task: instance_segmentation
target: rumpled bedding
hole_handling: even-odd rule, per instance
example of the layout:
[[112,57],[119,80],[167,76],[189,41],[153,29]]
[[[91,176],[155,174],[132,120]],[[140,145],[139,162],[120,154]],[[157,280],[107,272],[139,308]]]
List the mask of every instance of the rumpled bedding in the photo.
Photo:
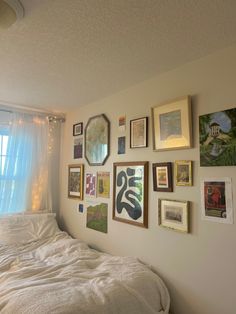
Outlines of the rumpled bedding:
[[51,314],[55,313],[62,314],[89,313],[106,314],[140,314],[169,313],[169,305],[170,301],[168,291],[160,278],[146,266],[133,257],[121,257],[108,255],[89,248],[84,242],[70,237],[62,231],[55,236],[46,239],[42,239],[27,244],[9,245],[0,242],[0,314]]

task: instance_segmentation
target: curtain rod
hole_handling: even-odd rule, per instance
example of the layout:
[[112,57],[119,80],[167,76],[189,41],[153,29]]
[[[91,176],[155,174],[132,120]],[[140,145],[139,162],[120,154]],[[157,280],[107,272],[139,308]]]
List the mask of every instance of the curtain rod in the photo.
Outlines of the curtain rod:
[[15,112],[32,113],[37,113],[42,115],[46,115],[49,117],[49,121],[56,120],[63,122],[65,121],[65,114],[61,113],[57,113],[49,111],[39,109],[28,107],[12,104],[10,104],[0,101],[0,111],[12,113],[15,111]]

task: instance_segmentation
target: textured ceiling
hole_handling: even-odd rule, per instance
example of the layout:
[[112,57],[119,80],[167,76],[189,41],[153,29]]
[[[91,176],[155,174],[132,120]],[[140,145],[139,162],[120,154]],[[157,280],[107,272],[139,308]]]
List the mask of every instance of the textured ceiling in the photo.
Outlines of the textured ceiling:
[[184,63],[194,60],[230,45],[236,41],[236,0],[231,0],[21,0],[25,10],[25,17],[6,30],[0,29],[0,101],[22,105],[66,112],[71,109],[99,99],[126,88],[160,73],[177,67]]

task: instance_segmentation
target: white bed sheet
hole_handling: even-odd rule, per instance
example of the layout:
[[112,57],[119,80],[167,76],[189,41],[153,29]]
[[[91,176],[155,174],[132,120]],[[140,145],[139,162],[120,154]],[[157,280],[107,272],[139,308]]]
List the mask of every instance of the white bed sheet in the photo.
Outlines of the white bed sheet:
[[55,236],[26,244],[12,245],[0,244],[0,314],[50,314],[54,313],[61,314],[89,313],[106,314],[140,314],[169,313],[170,298],[166,287],[160,278],[147,267],[134,258],[113,256],[90,249],[87,245],[79,240],[70,238],[66,233],[62,232]]

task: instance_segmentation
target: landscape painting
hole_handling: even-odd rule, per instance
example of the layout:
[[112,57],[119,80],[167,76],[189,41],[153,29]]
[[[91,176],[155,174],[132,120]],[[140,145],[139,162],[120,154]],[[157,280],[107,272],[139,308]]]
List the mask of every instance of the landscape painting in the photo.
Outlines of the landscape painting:
[[88,206],[87,211],[87,225],[86,223],[87,228],[89,228],[105,233],[107,233],[107,220],[108,204],[104,203],[100,203],[102,204],[92,205]]
[[200,146],[200,166],[231,166],[236,165],[236,108],[204,115],[199,117]]

